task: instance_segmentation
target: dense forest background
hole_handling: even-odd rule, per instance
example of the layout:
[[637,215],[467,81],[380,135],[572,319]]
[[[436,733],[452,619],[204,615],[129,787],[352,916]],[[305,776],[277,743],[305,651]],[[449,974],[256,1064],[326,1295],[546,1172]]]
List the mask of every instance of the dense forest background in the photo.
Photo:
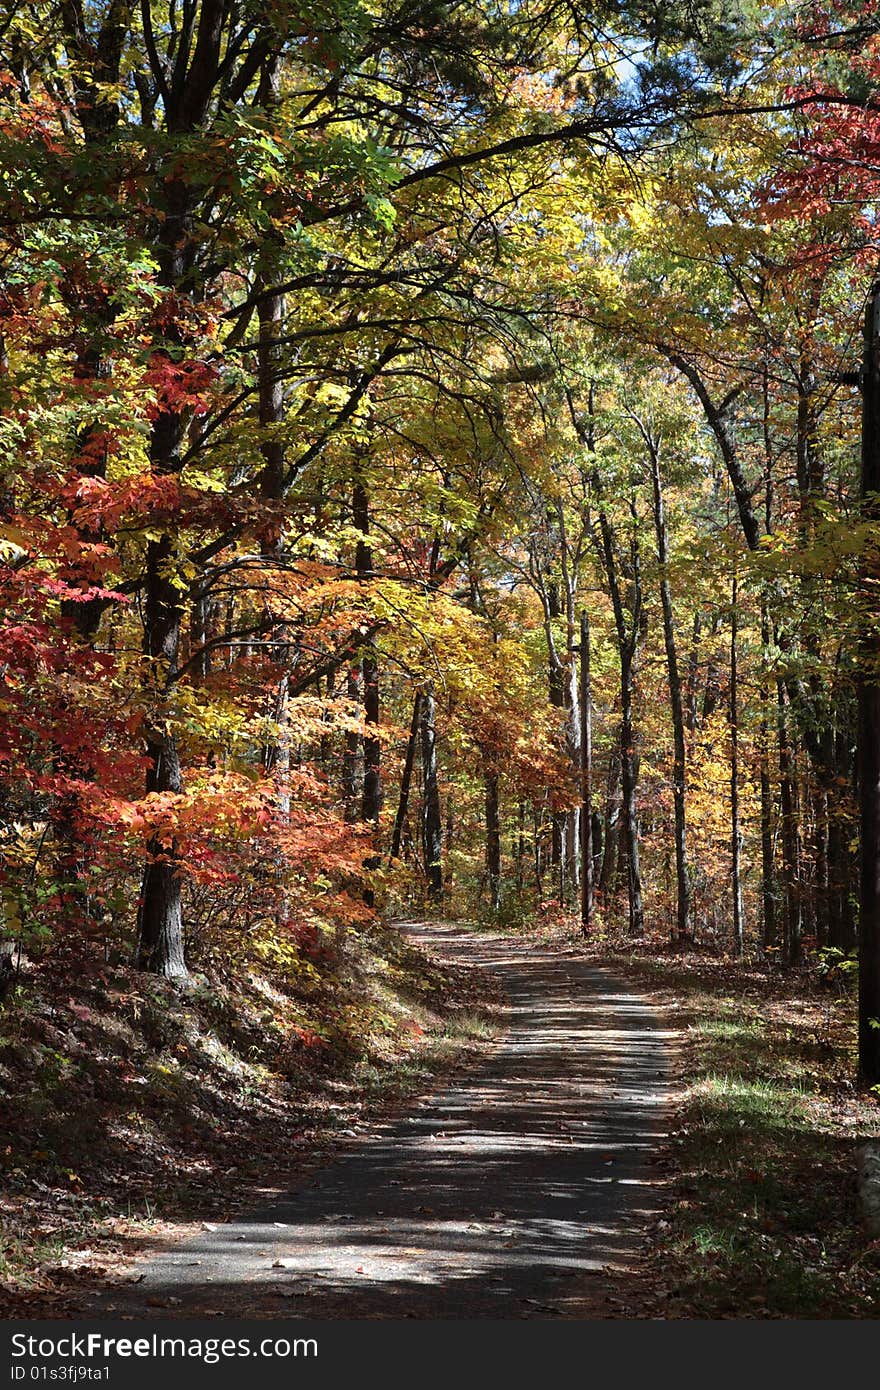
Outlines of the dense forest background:
[[[859,793],[867,836],[862,916],[862,1069],[880,1081],[880,949],[877,944],[876,469],[880,415],[872,313],[880,136],[880,12],[875,4],[716,0],[480,3],[84,0],[7,3],[0,23],[0,156],[5,186],[0,224],[0,587],[0,876],[5,990],[33,969],[63,980],[130,958],[160,976],[258,967],[296,984],[333,972],[378,919],[424,906],[503,923],[584,913],[590,933],[850,970],[859,938]],[[862,702],[863,776],[857,779],[858,702]]]

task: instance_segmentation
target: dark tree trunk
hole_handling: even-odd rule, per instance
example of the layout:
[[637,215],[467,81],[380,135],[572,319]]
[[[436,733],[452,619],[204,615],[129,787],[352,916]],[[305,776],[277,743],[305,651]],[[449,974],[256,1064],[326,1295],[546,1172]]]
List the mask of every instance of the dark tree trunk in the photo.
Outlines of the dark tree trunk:
[[634,715],[634,665],[639,646],[643,616],[641,578],[635,524],[631,538],[630,557],[626,573],[632,596],[628,623],[620,581],[620,566],[614,532],[604,508],[599,513],[602,558],[614,613],[620,668],[621,722],[621,773],[623,808],[623,826],[626,850],[629,917],[629,929],[632,936],[641,937],[644,931],[637,806],[636,801],[638,769]]
[[[557,648],[552,622],[562,616],[559,586],[555,580],[545,578],[542,562],[534,550],[531,556],[531,571],[542,606],[544,632],[547,650],[548,669],[548,696],[551,707],[563,710],[566,704],[566,673]],[[566,873],[566,827],[567,817],[565,813],[553,813],[551,821],[551,837],[550,862],[557,872],[558,892],[560,902],[564,901]]]
[[[445,850],[447,858],[447,864],[450,850],[454,842],[455,824],[454,803],[452,798],[447,800],[445,826]],[[447,869],[445,881],[441,878],[441,885],[446,894],[452,889],[451,871]]]
[[[143,652],[149,660],[155,707],[151,714],[146,748],[150,762],[146,786],[147,792],[182,792],[182,777],[175,732],[165,710],[168,694],[177,678],[183,619],[183,593],[175,582],[176,549],[174,539],[167,535],[148,541],[143,605],[144,623]],[[147,846],[148,858],[141,891],[137,961],[141,967],[169,977],[185,975],[180,872],[176,839],[162,845],[155,837]],[[170,213],[164,228],[164,240],[160,258],[162,268],[161,281],[170,291],[179,288],[191,266],[192,246],[189,237],[186,190],[178,183],[169,190]],[[185,422],[183,415],[167,411],[160,414],[153,425],[150,452],[151,470],[160,477],[180,471]]]
[[840,785],[834,785],[828,795],[827,857],[828,895],[828,940],[830,945],[846,952],[853,950],[857,940],[857,930],[853,905],[853,898],[858,876],[850,843],[852,836],[846,808],[837,804],[840,797]]
[[[375,652],[373,648],[364,654],[361,663],[365,725],[367,730],[363,739],[363,779],[359,820],[373,825],[374,845],[378,846],[379,821],[382,803],[381,770],[381,746],[378,734],[380,719],[379,671]],[[352,511],[354,523],[360,533],[356,548],[356,569],[359,580],[366,581],[373,576],[372,555],[369,543],[369,505],[368,494],[359,473],[353,486]],[[365,858],[364,867],[369,871],[378,868],[381,861],[379,854],[375,853]],[[374,906],[374,890],[368,886],[363,894],[368,906]]]
[[[862,1080],[871,1087],[880,1084],[880,630],[877,623],[880,610],[880,548],[873,533],[866,541],[861,564],[862,618],[859,655],[858,718],[859,813],[861,844],[859,935],[859,1067]],[[864,362],[862,377],[863,403],[861,481],[863,517],[875,527],[880,519],[880,280],[872,288],[865,319]]]
[[743,902],[741,873],[742,837],[740,818],[739,777],[738,683],[738,655],[737,651],[738,629],[738,584],[734,575],[731,588],[730,651],[730,688],[729,717],[731,744],[730,788],[731,794],[731,883],[733,906],[733,924],[734,946],[737,956],[741,958],[744,950]]
[[605,897],[612,892],[617,869],[618,828],[621,814],[620,781],[620,740],[613,749],[609,761],[602,839],[602,853],[601,864],[598,880],[598,889]]
[[[176,837],[163,841],[155,836],[148,844],[139,911],[139,935],[136,960],[140,968],[168,977],[185,977],[180,868]],[[161,702],[169,676],[174,674],[179,650],[182,614],[180,590],[174,585],[170,572],[174,554],[171,540],[167,536],[148,543],[144,610],[145,628],[144,649],[152,664]],[[147,752],[150,760],[146,791],[179,794],[182,790],[182,776],[175,734],[164,728],[159,718],[153,718],[147,740]]]
[[436,747],[435,701],[433,687],[429,685],[422,696],[420,710],[420,736],[423,777],[423,794],[424,798],[422,832],[424,862],[429,898],[435,902],[441,900],[443,895],[442,846],[442,825],[437,766]]
[[815,890],[814,894],[816,943],[819,948],[829,945],[830,902],[828,852],[829,830],[828,797],[823,788],[815,788],[812,799],[814,816],[813,841],[815,864]]
[[402,773],[399,799],[392,836],[390,855],[391,861],[399,859],[403,832],[408,812],[412,778],[419,730],[421,695],[417,692],[414,698],[411,723]]
[[[373,826],[374,846],[378,846],[379,822],[382,800],[380,765],[380,741],[375,735],[365,734],[363,742],[364,756],[364,770],[360,814],[360,820]],[[362,662],[364,713],[367,728],[379,729],[380,705],[378,667],[375,658],[371,655],[364,657]],[[375,852],[364,859],[364,867],[368,872],[377,869],[381,862],[380,855]],[[369,886],[364,890],[364,899],[368,906],[374,906],[375,898],[373,887]]]
[[[773,803],[770,774],[770,729],[768,713],[770,694],[766,684],[762,684],[760,693],[761,705],[760,738],[760,808],[762,927],[763,950],[769,954],[778,948],[777,891],[773,839]],[[761,632],[765,663],[770,643],[770,626],[766,600],[762,598]]]
[[627,858],[627,876],[629,895],[629,924],[631,934],[640,938],[644,932],[638,819],[636,802],[637,782],[637,762],[633,708],[633,680],[632,661],[627,653],[621,653],[621,772],[624,822]]
[[[760,693],[761,705],[760,736],[760,801],[762,928],[763,951],[770,953],[777,951],[779,943],[779,911],[778,888],[774,850],[774,804],[770,771],[771,762],[770,705],[771,695],[766,673],[769,667],[771,636],[771,626],[768,591],[764,590],[761,601],[762,681]],[[771,436],[769,378],[766,365],[762,372],[762,427],[765,461],[764,498],[764,518],[765,530],[768,535],[773,533],[774,475],[774,451]]]
[[778,740],[780,775],[780,796],[782,827],[782,868],[785,898],[785,951],[787,960],[793,964],[800,961],[802,928],[801,901],[798,867],[798,828],[793,775],[793,764],[787,726],[784,687],[780,681],[777,687]]
[[544,896],[543,881],[543,860],[540,825],[541,819],[537,808],[533,804],[532,813],[533,847],[533,860],[536,892],[540,902]]
[[590,934],[593,911],[594,869],[592,774],[592,700],[590,658],[590,636],[588,615],[582,611],[580,623],[580,758],[581,784],[580,828],[581,838],[581,867],[580,900],[582,934],[586,937]]
[[[360,735],[355,731],[346,732],[342,766],[342,787],[344,803],[344,816],[347,823],[354,823],[358,816],[358,756],[360,744]],[[346,685],[346,694],[349,701],[356,706],[360,704],[360,677],[358,668],[352,666],[348,669]]]
[[211,652],[207,645],[209,641],[210,605],[208,597],[203,593],[197,593],[192,602],[190,613],[190,634],[189,649],[193,674],[199,680],[205,680],[211,671]]
[[[326,732],[322,732],[319,744],[319,761],[324,769],[331,764],[333,757],[333,742],[330,731],[331,715],[328,709],[322,718],[322,723],[328,726]],[[328,703],[334,692],[337,674],[335,668],[331,668],[327,671],[325,689],[325,695]],[[317,691],[320,695],[320,677],[316,684]]]
[[486,839],[486,859],[490,899],[493,910],[497,911],[500,905],[501,891],[501,841],[499,807],[499,789],[497,772],[486,772],[485,777],[485,817]]
[[654,441],[648,441],[653,489],[654,517],[658,559],[660,567],[660,589],[674,747],[673,780],[674,825],[677,895],[676,933],[680,942],[691,936],[690,880],[687,858],[685,717],[676,641],[671,589],[668,577],[668,541],[660,466],[659,451]]
[[742,387],[731,393],[720,403],[713,401],[707,384],[694,364],[674,351],[667,351],[668,360],[689,380],[703,409],[707,422],[715,437],[731,483],[744,535],[749,549],[756,550],[760,542],[761,531],[753,502],[753,491],[743,473],[734,432],[731,408]]
[[[378,825],[382,802],[380,768],[380,739],[373,734],[367,733],[364,738],[364,774],[362,791],[360,820]],[[374,656],[364,656],[362,664],[365,721],[368,729],[378,729],[380,717],[380,706],[378,666]]]
[[525,803],[521,800],[518,805],[517,833],[515,858],[516,862],[516,877],[517,889],[521,892],[524,886],[525,835]]
[[[278,426],[283,422],[285,414],[284,390],[281,375],[281,350],[277,341],[283,332],[285,305],[284,296],[272,294],[261,298],[259,305],[259,339],[257,352],[259,397],[259,421],[264,434],[260,447],[264,462],[259,481],[261,494],[266,501],[279,501],[284,497],[285,475],[285,454],[284,445],[278,434]],[[262,542],[264,553],[270,553],[278,548],[280,540],[280,520],[272,519]]]
[[[262,433],[260,449],[264,462],[259,478],[260,493],[264,501],[282,503],[285,486],[285,449],[278,432],[285,418],[285,402],[281,368],[281,350],[278,341],[283,332],[285,309],[284,296],[264,293],[258,303],[259,334],[257,352],[259,420]],[[264,770],[276,775],[278,813],[282,822],[290,821],[290,769],[291,753],[289,699],[290,673],[289,668],[280,677],[272,711],[276,732],[268,739],[264,749]],[[277,555],[284,548],[280,514],[269,521],[260,538],[261,553],[267,556]],[[278,103],[277,64],[273,63],[264,68],[258,98],[263,107],[271,108]],[[287,869],[283,853],[276,852],[276,873],[279,891],[278,920],[286,922],[289,912],[285,880]],[[290,662],[289,630],[282,622],[275,635],[278,639],[273,658],[282,666]]]

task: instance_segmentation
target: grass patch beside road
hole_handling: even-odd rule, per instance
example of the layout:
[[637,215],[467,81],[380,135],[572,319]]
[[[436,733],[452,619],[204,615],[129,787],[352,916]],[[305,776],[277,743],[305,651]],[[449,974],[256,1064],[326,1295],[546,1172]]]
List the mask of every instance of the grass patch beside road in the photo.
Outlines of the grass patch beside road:
[[880,1242],[869,1242],[862,1228],[856,1177],[856,1150],[860,1141],[880,1135],[880,1104],[854,1087],[853,1000],[825,992],[809,974],[785,978],[729,961],[626,955],[627,973],[644,987],[661,993],[682,1036],[682,1095],[670,1148],[671,1202],[653,1231],[650,1264],[658,1314],[666,1317],[847,1318],[880,1315]]

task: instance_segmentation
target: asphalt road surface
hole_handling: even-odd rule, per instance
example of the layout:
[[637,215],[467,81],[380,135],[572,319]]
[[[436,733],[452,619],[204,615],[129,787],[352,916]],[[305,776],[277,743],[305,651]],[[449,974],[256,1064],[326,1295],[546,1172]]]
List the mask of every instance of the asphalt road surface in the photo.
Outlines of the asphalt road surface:
[[507,996],[506,1033],[484,1062],[441,1093],[414,1104],[408,1117],[370,1126],[359,1141],[273,1205],[161,1250],[137,1267],[143,1279],[100,1300],[110,1316],[196,1316],[203,1314],[316,1318],[512,1318],[597,1316],[596,1290],[637,1262],[646,1224],[658,1201],[657,1149],[664,1133],[671,1085],[669,1035],[650,1003],[609,974],[572,955],[520,938],[479,935],[440,924],[407,927],[432,953],[497,971]]

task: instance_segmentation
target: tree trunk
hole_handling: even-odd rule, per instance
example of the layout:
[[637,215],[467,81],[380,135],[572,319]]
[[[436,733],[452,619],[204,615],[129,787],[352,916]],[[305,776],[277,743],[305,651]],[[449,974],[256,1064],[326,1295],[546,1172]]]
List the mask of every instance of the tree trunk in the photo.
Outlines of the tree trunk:
[[[161,689],[159,710],[155,711],[147,738],[147,751],[150,762],[145,791],[178,794],[182,792],[182,776],[175,735],[160,717],[162,698],[167,692],[167,677],[175,671],[179,649],[182,613],[180,591],[172,581],[173,546],[169,536],[148,543],[144,611],[145,625],[144,652],[152,661],[155,678]],[[176,837],[164,841],[155,836],[148,843],[139,910],[137,960],[138,967],[171,978],[185,976],[180,870]]]
[[[378,734],[380,717],[379,674],[375,651],[371,649],[364,654],[361,664],[364,713],[366,729],[363,740],[363,779],[359,820],[373,826],[374,846],[378,845],[379,820],[382,802],[381,773],[381,746]],[[371,549],[369,543],[369,503],[367,491],[358,472],[353,488],[352,511],[354,523],[360,533],[356,548],[356,569],[359,581],[371,579],[373,572]],[[376,852],[364,859],[364,867],[368,872],[378,868],[381,860]],[[364,893],[364,899],[368,906],[374,906],[374,889],[368,885]]]
[[[148,541],[143,605],[144,623],[143,651],[149,662],[155,701],[146,738],[149,761],[146,791],[181,793],[182,775],[168,696],[177,678],[183,619],[184,594],[176,582],[176,541],[168,534]],[[169,977],[185,976],[180,867],[176,838],[163,845],[155,837],[148,845],[139,912],[139,935],[136,958],[141,967]],[[190,282],[195,261],[196,245],[191,226],[191,193],[180,177],[168,182],[158,255],[160,284],[172,294],[194,294],[194,286]],[[188,418],[178,411],[162,410],[153,423],[150,444],[150,465],[154,476],[178,475]]]
[[[858,709],[859,811],[861,842],[859,933],[859,1067],[861,1079],[869,1086],[880,1085],[880,632],[877,615],[880,610],[880,549],[874,530],[866,541],[861,563],[862,617],[859,650]],[[862,377],[863,405],[861,471],[862,516],[875,528],[880,520],[880,280],[873,285],[865,319],[864,362]]]
[[633,682],[632,663],[629,655],[621,653],[621,693],[622,715],[621,738],[621,771],[629,898],[629,925],[631,934],[640,938],[644,933],[638,821],[636,800],[637,782],[637,764],[633,710]]
[[687,859],[685,715],[678,661],[671,590],[668,575],[668,543],[658,446],[652,442],[649,447],[653,489],[653,507],[658,559],[660,567],[660,589],[674,747],[673,780],[674,826],[677,893],[676,934],[679,941],[686,941],[691,935],[690,879]]
[[789,963],[798,963],[801,955],[801,905],[798,874],[798,837],[797,816],[793,783],[793,769],[786,717],[784,689],[781,681],[777,685],[777,716],[780,780],[780,796],[782,823],[782,865],[785,894],[785,953]]
[[731,793],[731,883],[733,903],[733,931],[735,952],[740,959],[744,950],[744,932],[741,869],[742,839],[740,817],[739,782],[738,678],[738,655],[737,650],[738,628],[738,584],[734,574],[731,589],[730,655],[730,691],[729,714],[731,745],[730,789]]
[[[284,392],[281,377],[281,351],[277,341],[283,332],[285,301],[282,295],[270,295],[260,299],[259,307],[259,337],[257,354],[259,397],[259,422],[264,434],[260,447],[264,462],[259,480],[261,495],[268,501],[280,501],[284,495],[285,469],[285,452],[277,427],[283,423],[285,412]],[[273,518],[262,541],[263,553],[271,553],[279,548],[281,537],[280,520]]]
[[[760,694],[761,704],[760,739],[760,807],[762,926],[763,949],[767,953],[774,952],[778,947],[777,892],[773,838],[773,804],[770,775],[770,727],[767,713],[770,697],[766,683],[762,683]],[[762,598],[761,619],[762,646],[766,665],[770,641],[770,625],[766,598]]]
[[[346,732],[342,766],[342,785],[345,821],[350,824],[357,820],[358,812],[358,756],[360,744],[360,735],[355,731]],[[360,705],[360,677],[358,667],[349,666],[347,675],[346,692],[348,700],[354,705]]]
[[438,780],[436,750],[435,699],[432,685],[428,685],[422,697],[420,711],[420,735],[423,776],[423,790],[424,798],[422,834],[424,862],[429,898],[438,903],[443,895],[442,846],[442,824]]
[[599,513],[601,541],[600,555],[603,563],[614,614],[620,666],[621,719],[621,773],[623,804],[623,824],[626,852],[630,934],[639,937],[644,933],[638,821],[636,799],[638,767],[634,718],[634,665],[639,646],[642,621],[642,589],[633,503],[633,529],[631,537],[629,564],[624,572],[631,588],[631,606],[628,623],[620,584],[621,567],[613,528],[603,506]]
[[602,852],[601,865],[598,880],[598,889],[604,897],[612,892],[617,869],[618,827],[621,813],[620,778],[620,740],[613,749],[609,760],[602,840]]
[[518,807],[516,850],[515,856],[516,862],[516,882],[518,891],[522,892],[524,885],[525,835],[525,802],[519,801]]
[[[562,710],[566,709],[566,671],[557,649],[553,626],[553,621],[563,616],[558,583],[545,577],[543,566],[537,550],[533,549],[530,558],[530,565],[535,587],[542,604],[544,633],[547,650],[548,669],[548,696],[551,707]],[[557,891],[561,904],[565,899],[567,844],[567,813],[553,813],[551,823],[551,846],[550,861],[557,871]]]
[[408,811],[412,777],[419,731],[421,696],[418,691],[414,697],[412,718],[403,767],[399,799],[392,836],[390,859],[393,861],[399,858],[403,831]]
[[[360,820],[378,825],[381,806],[380,741],[375,734],[367,733],[364,738],[364,774],[362,790]],[[380,717],[378,666],[374,656],[364,656],[362,663],[364,711],[367,729],[378,729]]]
[[486,859],[490,899],[493,910],[497,911],[500,907],[501,887],[501,843],[499,807],[498,775],[494,772],[486,772],[485,778]]
[[580,819],[581,843],[581,865],[580,898],[582,934],[586,937],[590,934],[593,908],[593,869],[594,865],[592,783],[592,694],[591,689],[589,620],[586,612],[582,612],[580,620],[580,741],[581,796]]
[[858,878],[854,871],[854,855],[850,846],[851,830],[846,805],[842,808],[837,804],[841,794],[839,784],[832,787],[828,795],[827,859],[828,889],[828,944],[846,952],[851,951],[856,944],[857,931],[853,907],[853,890]]

